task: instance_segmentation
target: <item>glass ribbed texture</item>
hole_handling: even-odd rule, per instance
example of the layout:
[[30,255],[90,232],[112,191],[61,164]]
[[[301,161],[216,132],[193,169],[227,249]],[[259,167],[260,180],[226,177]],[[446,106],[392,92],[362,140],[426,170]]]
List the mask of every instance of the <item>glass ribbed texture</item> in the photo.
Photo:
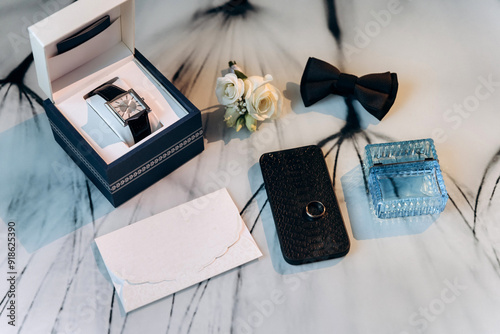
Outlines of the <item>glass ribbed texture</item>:
[[439,213],[444,210],[448,197],[432,139],[424,139],[391,143],[367,145],[365,149],[366,157],[364,169],[376,216],[380,218],[390,218],[414,216]]

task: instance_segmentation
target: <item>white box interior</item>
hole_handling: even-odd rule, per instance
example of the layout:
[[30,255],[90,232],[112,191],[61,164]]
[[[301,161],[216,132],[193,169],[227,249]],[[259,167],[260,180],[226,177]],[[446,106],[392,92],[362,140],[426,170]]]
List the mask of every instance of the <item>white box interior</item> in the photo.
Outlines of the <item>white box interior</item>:
[[[31,41],[39,83],[41,88],[51,99],[60,111],[72,125],[103,159],[108,164],[157,135],[188,113],[170,94],[134,57],[134,0],[80,0],[29,28]],[[142,97],[164,126],[153,133],[146,139],[130,147],[121,141],[102,147],[94,140],[95,134],[91,135],[82,129],[89,120],[89,112],[93,112],[82,97],[96,87],[117,76]],[[105,15],[110,15],[111,25],[96,36],[73,49],[58,55],[56,44]]]

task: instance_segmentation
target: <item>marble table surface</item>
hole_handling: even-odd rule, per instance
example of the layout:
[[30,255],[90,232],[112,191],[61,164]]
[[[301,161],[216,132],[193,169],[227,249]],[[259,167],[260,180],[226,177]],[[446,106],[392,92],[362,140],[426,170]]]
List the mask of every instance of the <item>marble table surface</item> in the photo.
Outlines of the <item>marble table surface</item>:
[[[499,1],[324,0],[233,1],[229,4],[219,0],[136,0],[136,47],[202,111],[206,151],[119,207],[114,209],[55,142],[40,101],[46,98],[38,87],[25,28],[69,3],[64,0],[4,0],[0,1],[0,187],[0,305],[0,333],[397,333],[500,333],[500,195],[497,189],[500,173],[500,66],[500,5]],[[227,187],[264,257],[124,315],[115,292],[95,252],[93,239],[210,192],[215,186]],[[312,144],[322,146],[351,241],[351,250],[345,258],[293,268],[282,260],[258,162],[261,153]],[[360,193],[359,164],[365,144],[419,138],[434,138],[450,198],[443,214],[432,219],[389,221],[370,220],[363,212],[367,196]],[[308,56],[320,58],[356,75],[387,71],[397,72],[400,85],[396,103],[380,123],[358,104],[333,95],[306,109],[297,88]],[[214,94],[215,80],[233,58],[250,74],[273,74],[275,85],[284,92],[284,117],[262,123],[255,133],[226,128]],[[8,222],[16,223],[16,327],[9,326]]]

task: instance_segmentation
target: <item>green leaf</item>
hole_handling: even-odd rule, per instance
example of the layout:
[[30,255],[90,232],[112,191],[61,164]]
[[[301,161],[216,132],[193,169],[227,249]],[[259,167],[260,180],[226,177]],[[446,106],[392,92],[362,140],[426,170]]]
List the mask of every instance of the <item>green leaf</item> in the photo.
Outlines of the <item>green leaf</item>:
[[240,116],[236,122],[235,127],[236,131],[238,132],[245,124],[245,118],[244,116]]
[[[236,73],[237,78],[244,80],[248,78],[247,77],[244,73],[240,72],[242,71],[234,70],[235,75]],[[234,61],[229,61],[228,64],[230,68],[235,65],[237,65],[236,61],[232,60]]]
[[248,78],[245,74],[237,70],[234,70],[235,75],[236,73],[237,78],[244,80]]
[[245,116],[245,124],[247,128],[250,132],[252,132],[256,131],[257,127],[257,120],[254,118],[248,113],[246,113]]

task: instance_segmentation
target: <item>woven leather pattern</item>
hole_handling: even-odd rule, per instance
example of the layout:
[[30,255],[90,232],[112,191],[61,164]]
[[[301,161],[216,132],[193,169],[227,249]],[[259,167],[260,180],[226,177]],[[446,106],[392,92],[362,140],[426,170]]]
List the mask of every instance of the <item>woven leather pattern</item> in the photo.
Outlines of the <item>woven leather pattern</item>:
[[[349,250],[350,245],[349,240],[322,152],[318,146],[313,145],[294,149],[268,153],[261,156],[260,163],[267,193],[277,231],[278,237],[283,255],[286,261],[291,264],[301,264],[319,261],[344,256]],[[326,211],[324,216],[316,220],[310,221],[305,214],[305,206],[312,201],[319,201],[324,204]]]

